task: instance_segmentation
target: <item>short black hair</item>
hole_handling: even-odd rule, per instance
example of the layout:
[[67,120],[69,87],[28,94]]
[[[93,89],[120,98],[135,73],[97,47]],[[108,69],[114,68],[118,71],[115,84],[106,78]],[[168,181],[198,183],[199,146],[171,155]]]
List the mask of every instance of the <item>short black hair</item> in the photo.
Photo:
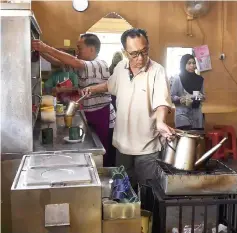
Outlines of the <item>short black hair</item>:
[[124,50],[126,47],[126,42],[128,37],[131,37],[132,38],[144,36],[148,44],[149,44],[148,35],[147,37],[147,32],[145,30],[137,28],[134,28],[130,29],[124,32],[121,37],[121,42],[123,46]]
[[101,43],[97,35],[91,33],[87,33],[82,35],[81,34],[81,38],[85,39],[84,40],[84,43],[88,46],[94,46],[96,50],[97,55],[98,55],[100,51]]

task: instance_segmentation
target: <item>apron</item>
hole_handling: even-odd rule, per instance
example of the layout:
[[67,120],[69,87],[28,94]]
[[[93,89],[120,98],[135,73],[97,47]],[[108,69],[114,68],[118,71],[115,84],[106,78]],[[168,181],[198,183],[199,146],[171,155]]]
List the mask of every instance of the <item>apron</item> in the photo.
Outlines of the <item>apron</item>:
[[[71,101],[77,101],[80,97],[80,96],[77,90],[75,91],[73,91],[69,93],[58,93],[57,96],[57,100],[58,100],[63,103],[67,103]],[[62,82],[57,84],[58,87],[65,87],[69,88],[74,86],[73,85],[70,79],[67,79]]]

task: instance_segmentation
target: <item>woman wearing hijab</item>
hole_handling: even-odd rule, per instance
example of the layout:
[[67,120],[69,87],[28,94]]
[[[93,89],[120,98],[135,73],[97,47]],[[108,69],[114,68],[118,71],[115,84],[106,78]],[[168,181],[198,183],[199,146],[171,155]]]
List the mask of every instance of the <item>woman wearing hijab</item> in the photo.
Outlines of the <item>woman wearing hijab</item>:
[[175,124],[176,128],[184,130],[199,130],[204,128],[204,119],[201,107],[201,103],[205,100],[204,93],[203,84],[204,80],[202,76],[195,74],[196,66],[196,62],[194,56],[190,55],[191,54],[187,54],[182,57],[180,63],[180,74],[174,77],[171,89],[171,95],[172,101],[175,105],[176,108],[175,113]]

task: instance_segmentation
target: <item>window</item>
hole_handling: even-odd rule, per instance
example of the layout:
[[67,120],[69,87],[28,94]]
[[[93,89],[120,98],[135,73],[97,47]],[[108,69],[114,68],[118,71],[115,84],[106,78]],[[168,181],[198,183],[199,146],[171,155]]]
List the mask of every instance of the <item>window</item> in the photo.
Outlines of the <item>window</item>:
[[99,58],[105,61],[108,65],[109,66],[111,65],[113,56],[115,52],[122,52],[122,45],[120,40],[121,36],[121,34],[119,33],[92,33],[97,35],[101,42],[101,47],[99,55]]
[[167,75],[169,79],[175,75],[179,74],[180,70],[180,60],[183,55],[188,54],[193,54],[193,49],[191,48],[173,47],[169,47],[167,48],[167,52],[166,69]]

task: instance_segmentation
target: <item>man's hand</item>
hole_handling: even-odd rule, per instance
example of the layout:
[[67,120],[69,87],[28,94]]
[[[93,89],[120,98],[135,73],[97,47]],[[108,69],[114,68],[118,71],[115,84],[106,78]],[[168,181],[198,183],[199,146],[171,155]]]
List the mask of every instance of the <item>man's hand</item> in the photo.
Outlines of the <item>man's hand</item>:
[[186,105],[186,100],[185,96],[181,96],[183,97],[180,97],[180,102],[182,105]]
[[93,94],[100,93],[108,92],[108,89],[107,82],[103,82],[103,83],[87,87],[83,89],[78,91],[81,96],[82,96],[86,95],[84,96],[89,97]]
[[90,97],[92,94],[92,88],[91,87],[87,87],[83,89],[78,91],[81,96],[83,96]]
[[156,125],[157,129],[162,136],[166,138],[170,141],[173,140],[175,134],[175,130],[167,125],[167,124],[161,121],[158,121]]
[[47,52],[47,48],[48,46],[46,44],[39,40],[32,40],[32,50],[35,50],[40,52],[42,53],[46,52],[45,53]]

